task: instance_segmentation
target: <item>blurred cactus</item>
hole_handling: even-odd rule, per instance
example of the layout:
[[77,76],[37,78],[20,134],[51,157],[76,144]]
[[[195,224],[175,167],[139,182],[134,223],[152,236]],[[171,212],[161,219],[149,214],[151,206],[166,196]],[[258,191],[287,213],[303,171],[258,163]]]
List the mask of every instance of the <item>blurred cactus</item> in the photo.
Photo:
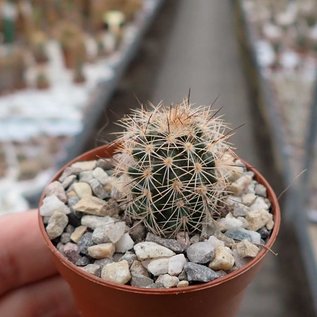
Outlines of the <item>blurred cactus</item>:
[[225,164],[221,163],[223,155],[230,151],[230,144],[226,141],[231,134],[223,121],[211,107],[194,106],[186,99],[182,103],[169,106],[161,104],[149,111],[143,109],[135,110],[133,114],[123,119],[120,124],[126,129],[118,140],[121,145],[119,149],[120,154],[116,158],[116,173],[124,175],[126,192],[126,198],[124,202],[126,206],[126,217],[143,222],[150,232],[163,236],[172,236],[181,231],[192,233],[200,231],[206,218],[217,217],[217,208],[221,202],[226,189],[227,183],[224,172]]

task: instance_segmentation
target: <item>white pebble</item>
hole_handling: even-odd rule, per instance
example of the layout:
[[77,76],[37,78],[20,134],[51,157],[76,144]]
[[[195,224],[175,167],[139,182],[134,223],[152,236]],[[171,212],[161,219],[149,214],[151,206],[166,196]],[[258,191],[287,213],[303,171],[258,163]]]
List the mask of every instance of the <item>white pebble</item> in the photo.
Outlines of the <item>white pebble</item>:
[[92,174],[93,174],[94,177],[103,185],[105,185],[108,181],[109,183],[110,178],[109,176],[102,168],[98,167],[94,169]]
[[151,259],[163,257],[170,257],[174,255],[175,255],[175,253],[169,249],[158,244],[153,242],[149,242],[145,241],[147,242],[141,242],[137,244],[134,246],[134,250],[139,260],[142,261],[147,259]]
[[267,210],[269,209],[269,205],[266,203],[265,198],[261,197],[257,197],[255,201],[250,207],[250,211],[256,211],[260,209],[267,209]]
[[189,286],[189,282],[186,280],[181,280],[183,281],[179,281],[178,285],[177,283],[177,288],[180,288]]
[[102,269],[101,276],[103,280],[107,281],[124,285],[125,284],[130,281],[131,277],[131,274],[130,274],[128,262],[125,260],[121,260],[123,261],[106,264]]
[[43,198],[43,205],[40,208],[40,215],[43,216],[51,216],[54,212],[55,211],[59,211],[65,213],[63,214],[68,214],[70,213],[70,209],[59,199],[54,195]]
[[208,241],[212,246],[215,249],[220,246],[225,246],[225,243],[214,236],[210,236],[208,240]]
[[45,196],[49,196],[54,195],[58,197],[62,202],[66,202],[67,201],[67,197],[63,186],[59,181],[54,181],[48,185],[45,189],[44,192]]
[[161,275],[157,278],[156,283],[161,283],[166,288],[170,288],[178,286],[179,280],[176,276],[171,276],[168,274],[163,274],[165,275]]
[[246,219],[248,222],[248,229],[254,231],[256,231],[265,226],[268,224],[271,224],[273,217],[271,213],[269,213],[269,211],[265,209],[259,209],[261,210],[256,210],[248,212],[246,218]]
[[48,235],[51,240],[56,238],[60,236],[63,232],[68,223],[68,217],[63,212],[59,211],[55,211],[51,217],[50,218],[47,226],[46,229]]
[[168,274],[173,275],[177,275],[181,273],[187,261],[184,255],[185,254],[178,254],[169,258],[168,267]]
[[100,243],[110,242],[115,243],[119,241],[124,234],[126,226],[124,222],[113,222],[115,223],[111,223],[100,226],[97,227],[93,232],[92,238],[94,242],[95,243],[99,244]]
[[111,258],[113,255],[115,251],[115,245],[112,243],[105,243],[103,244],[94,245],[89,247],[88,246],[87,252],[88,250],[88,255],[96,259]]
[[116,252],[123,253],[124,253],[129,250],[133,248],[134,244],[134,242],[132,238],[130,237],[129,233],[125,233],[115,244]]
[[228,190],[234,195],[239,196],[244,192],[245,192],[248,187],[252,181],[252,176],[246,173],[243,175],[238,179],[229,185]]
[[229,212],[226,216],[225,218],[222,218],[217,221],[218,226],[219,224],[219,229],[222,231],[226,231],[230,229],[239,228],[243,227],[243,222],[239,219],[236,218]]
[[104,216],[107,215],[106,202],[103,200],[93,196],[85,196],[72,207],[76,211],[85,212],[83,213],[100,216]]
[[186,251],[187,252],[187,256],[190,262],[197,263],[201,263],[203,264],[208,262],[213,258],[214,254],[214,249],[212,245],[207,241],[203,241],[205,242],[197,242],[189,246]]
[[169,258],[157,258],[159,259],[147,260],[142,262],[142,264],[149,272],[155,276],[158,276],[164,274],[168,272]]
[[84,171],[93,170],[96,166],[96,161],[94,160],[90,161],[85,161],[77,162],[71,165],[71,168],[81,169],[79,170]]
[[82,198],[86,196],[92,196],[92,190],[90,186],[87,183],[83,182],[76,182],[78,183],[74,183],[72,187],[75,192],[79,198]]
[[257,197],[254,193],[248,193],[242,196],[242,203],[247,206],[251,206],[255,201]]
[[72,234],[71,233],[70,239],[76,243],[78,243],[78,242],[82,236],[87,230],[87,227],[85,226],[78,226],[78,228],[77,226]]
[[108,225],[115,222],[117,220],[109,216],[100,216],[88,215],[84,215],[81,219],[81,224],[88,227],[92,229],[95,229],[100,226],[107,225]]
[[214,270],[229,270],[233,267],[234,263],[234,258],[230,249],[231,248],[219,246],[215,251],[215,257],[212,262],[209,263],[209,267]]
[[237,243],[235,247],[238,253],[242,258],[249,257],[253,258],[256,257],[259,251],[259,248],[255,245],[246,239],[245,239],[238,243]]

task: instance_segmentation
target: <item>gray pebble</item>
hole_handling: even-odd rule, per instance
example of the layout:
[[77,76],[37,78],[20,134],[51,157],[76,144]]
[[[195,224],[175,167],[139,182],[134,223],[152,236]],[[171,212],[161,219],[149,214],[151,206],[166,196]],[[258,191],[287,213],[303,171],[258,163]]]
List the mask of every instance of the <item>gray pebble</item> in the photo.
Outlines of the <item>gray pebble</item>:
[[218,227],[217,223],[212,217],[208,215],[205,220],[203,224],[202,225],[202,230],[200,235],[200,239],[202,240],[207,239],[217,231]]
[[96,168],[95,168],[93,172],[93,176],[103,185],[104,185],[108,182],[110,178],[109,176],[102,168],[98,167]]
[[72,175],[73,175],[77,176],[81,171],[81,169],[77,168],[76,168],[69,166],[70,167],[66,167],[61,176],[59,179],[59,181],[63,183],[66,179],[68,177]]
[[218,239],[224,242],[225,246],[231,247],[232,246],[235,244],[235,241],[231,238],[220,232],[216,232],[214,236]]
[[238,217],[242,217],[246,216],[247,212],[249,211],[249,207],[241,203],[237,204],[234,205],[232,211],[233,216]]
[[236,229],[231,229],[227,230],[224,234],[228,237],[238,241],[242,241],[242,240],[246,239],[255,244],[260,244],[261,242],[261,235],[257,232],[249,230],[247,230],[243,228],[234,228]]
[[[135,254],[132,252],[128,251],[124,254],[123,254],[119,260],[121,261],[122,260],[126,260],[128,263],[130,267],[137,258]],[[130,269],[131,271],[131,268]]]
[[176,236],[176,240],[181,244],[184,250],[189,247],[190,243],[190,241],[189,234],[186,232],[180,231],[182,232],[178,232]]
[[75,228],[73,225],[69,224],[68,224],[65,229],[65,232],[72,234],[74,232]]
[[90,181],[94,178],[91,171],[83,171],[85,172],[81,172],[79,175],[79,181],[81,182],[85,182],[89,184]]
[[130,267],[130,271],[132,276],[134,275],[138,275],[149,276],[149,273],[139,260],[134,260]]
[[69,242],[70,242],[70,238],[71,234],[67,232],[65,232],[61,235],[60,242],[64,244],[65,244]]
[[200,236],[197,234],[196,234],[190,238],[190,243],[192,244],[196,243],[200,241]]
[[68,218],[66,214],[60,211],[55,211],[49,220],[48,224],[46,228],[46,232],[47,232],[49,238],[52,240],[60,236],[63,232],[68,223]]
[[70,176],[66,177],[62,183],[63,188],[66,190],[76,181],[77,177],[76,175],[68,175]]
[[62,242],[58,242],[56,246],[57,250],[61,253],[64,254],[64,244]]
[[270,231],[266,228],[264,227],[260,229],[259,228],[258,232],[261,236],[261,240],[262,239],[265,241],[270,235],[271,231]]
[[44,216],[43,218],[42,216],[43,222],[45,225],[48,224],[49,220],[51,216]]
[[178,278],[180,281],[183,280],[187,280],[187,275],[184,269],[178,276]]
[[93,170],[96,166],[96,160],[91,160],[87,161],[82,161],[76,162],[71,165],[72,168],[77,168],[81,170],[82,171],[89,171]]
[[78,243],[79,250],[81,254],[88,255],[88,247],[92,246],[93,244],[92,237],[92,233],[90,232],[86,232],[81,238]]
[[77,227],[81,225],[81,214],[77,212],[70,212],[72,213],[68,214],[69,222],[72,226]]
[[115,199],[111,198],[107,200],[107,203],[105,207],[105,213],[110,216],[117,216],[119,214],[120,210],[120,209],[119,205]]
[[148,288],[154,289],[159,288],[164,288],[164,285],[161,283],[155,283],[151,284],[145,287]]
[[115,262],[119,262],[123,255],[122,253],[114,253],[112,257],[114,263]]
[[214,273],[216,273],[218,277],[222,277],[227,275],[227,272],[222,270],[218,270],[218,271]]
[[101,199],[110,198],[111,193],[105,190],[103,186],[97,179],[93,178],[89,181],[89,184],[95,196],[96,196]]
[[132,275],[131,282],[130,280],[131,286],[138,287],[146,288],[147,287],[154,283],[153,279],[150,278],[146,276],[142,275]]
[[73,197],[69,197],[68,200],[68,206],[71,208],[79,202],[80,198],[77,196],[71,196]]
[[76,262],[76,265],[79,266],[85,266],[89,264],[90,262],[89,258],[85,256],[80,257]]
[[249,262],[251,258],[244,258],[240,256],[237,250],[233,250],[232,253],[235,260],[235,268],[239,269],[240,268],[244,266]]
[[54,181],[51,183],[45,188],[44,193],[47,196],[55,195],[58,199],[65,203],[67,200],[66,194],[63,185],[58,181]]
[[94,264],[99,265],[101,267],[102,267],[107,264],[115,262],[113,260],[113,259],[108,258],[104,258],[102,259],[98,259],[94,261]]
[[107,169],[107,173],[110,177],[114,175],[114,170],[112,169],[108,170]]
[[75,244],[70,242],[65,245],[64,244],[63,252],[67,259],[73,263],[76,264],[80,257],[79,252],[79,247]]
[[108,170],[109,170],[113,169],[112,159],[107,159],[103,158],[105,159],[98,159],[96,163],[96,167],[99,167],[108,172]]
[[255,189],[255,194],[256,194],[265,198],[267,197],[267,192],[265,186],[264,186],[261,184],[256,184]]
[[145,227],[142,223],[138,222],[134,222],[129,231],[129,233],[131,237],[136,243],[144,241],[146,233],[146,231]]
[[102,276],[101,275],[101,266],[96,264],[89,264],[81,268],[85,271],[98,277]]
[[188,262],[187,264],[186,262],[184,269],[187,275],[187,280],[190,282],[207,282],[216,279],[218,276],[216,272],[209,268],[203,265],[198,264],[190,262]]
[[184,249],[184,245],[180,244],[177,240],[173,239],[165,239],[155,235],[151,233],[148,233],[145,240],[148,241],[155,242],[177,253],[183,252],[185,248]]
[[206,241],[204,242],[198,242],[193,244],[188,247],[186,251],[189,261],[196,263],[201,263],[203,264],[209,262],[213,259],[214,255],[214,248],[212,244]]

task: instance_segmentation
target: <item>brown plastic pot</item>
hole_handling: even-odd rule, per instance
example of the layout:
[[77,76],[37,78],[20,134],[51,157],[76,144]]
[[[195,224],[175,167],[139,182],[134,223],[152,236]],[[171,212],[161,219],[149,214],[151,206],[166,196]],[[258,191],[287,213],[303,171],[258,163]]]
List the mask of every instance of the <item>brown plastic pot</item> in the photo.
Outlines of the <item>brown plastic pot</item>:
[[[213,281],[184,288],[162,289],[152,289],[138,288],[106,282],[79,269],[60,254],[48,238],[40,214],[39,219],[40,229],[44,239],[52,253],[57,268],[60,273],[69,284],[73,292],[80,312],[84,317],[99,317],[103,316],[116,317],[184,317],[188,316],[201,317],[232,317],[236,315],[245,289],[252,280],[259,269],[264,258],[276,239],[280,225],[280,210],[276,196],[268,183],[259,172],[247,164],[248,169],[255,173],[257,181],[266,187],[272,206],[275,224],[270,238],[265,247],[262,248],[257,257],[252,260],[245,266],[235,271]],[[114,145],[97,147],[96,148],[76,158],[61,169],[53,179],[58,179],[64,168],[77,161],[90,160],[105,157],[110,157],[115,149]],[[39,204],[42,205],[43,195]]]

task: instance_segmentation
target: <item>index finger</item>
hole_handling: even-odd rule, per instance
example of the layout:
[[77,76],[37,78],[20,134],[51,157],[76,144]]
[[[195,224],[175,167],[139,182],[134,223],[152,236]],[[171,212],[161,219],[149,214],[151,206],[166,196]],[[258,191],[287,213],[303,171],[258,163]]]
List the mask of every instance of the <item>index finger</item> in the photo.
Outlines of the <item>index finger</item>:
[[26,284],[34,282],[55,274],[56,270],[53,263],[51,255],[41,236],[37,219],[37,212],[35,210],[27,212],[14,214],[0,217],[0,296],[8,291]]

